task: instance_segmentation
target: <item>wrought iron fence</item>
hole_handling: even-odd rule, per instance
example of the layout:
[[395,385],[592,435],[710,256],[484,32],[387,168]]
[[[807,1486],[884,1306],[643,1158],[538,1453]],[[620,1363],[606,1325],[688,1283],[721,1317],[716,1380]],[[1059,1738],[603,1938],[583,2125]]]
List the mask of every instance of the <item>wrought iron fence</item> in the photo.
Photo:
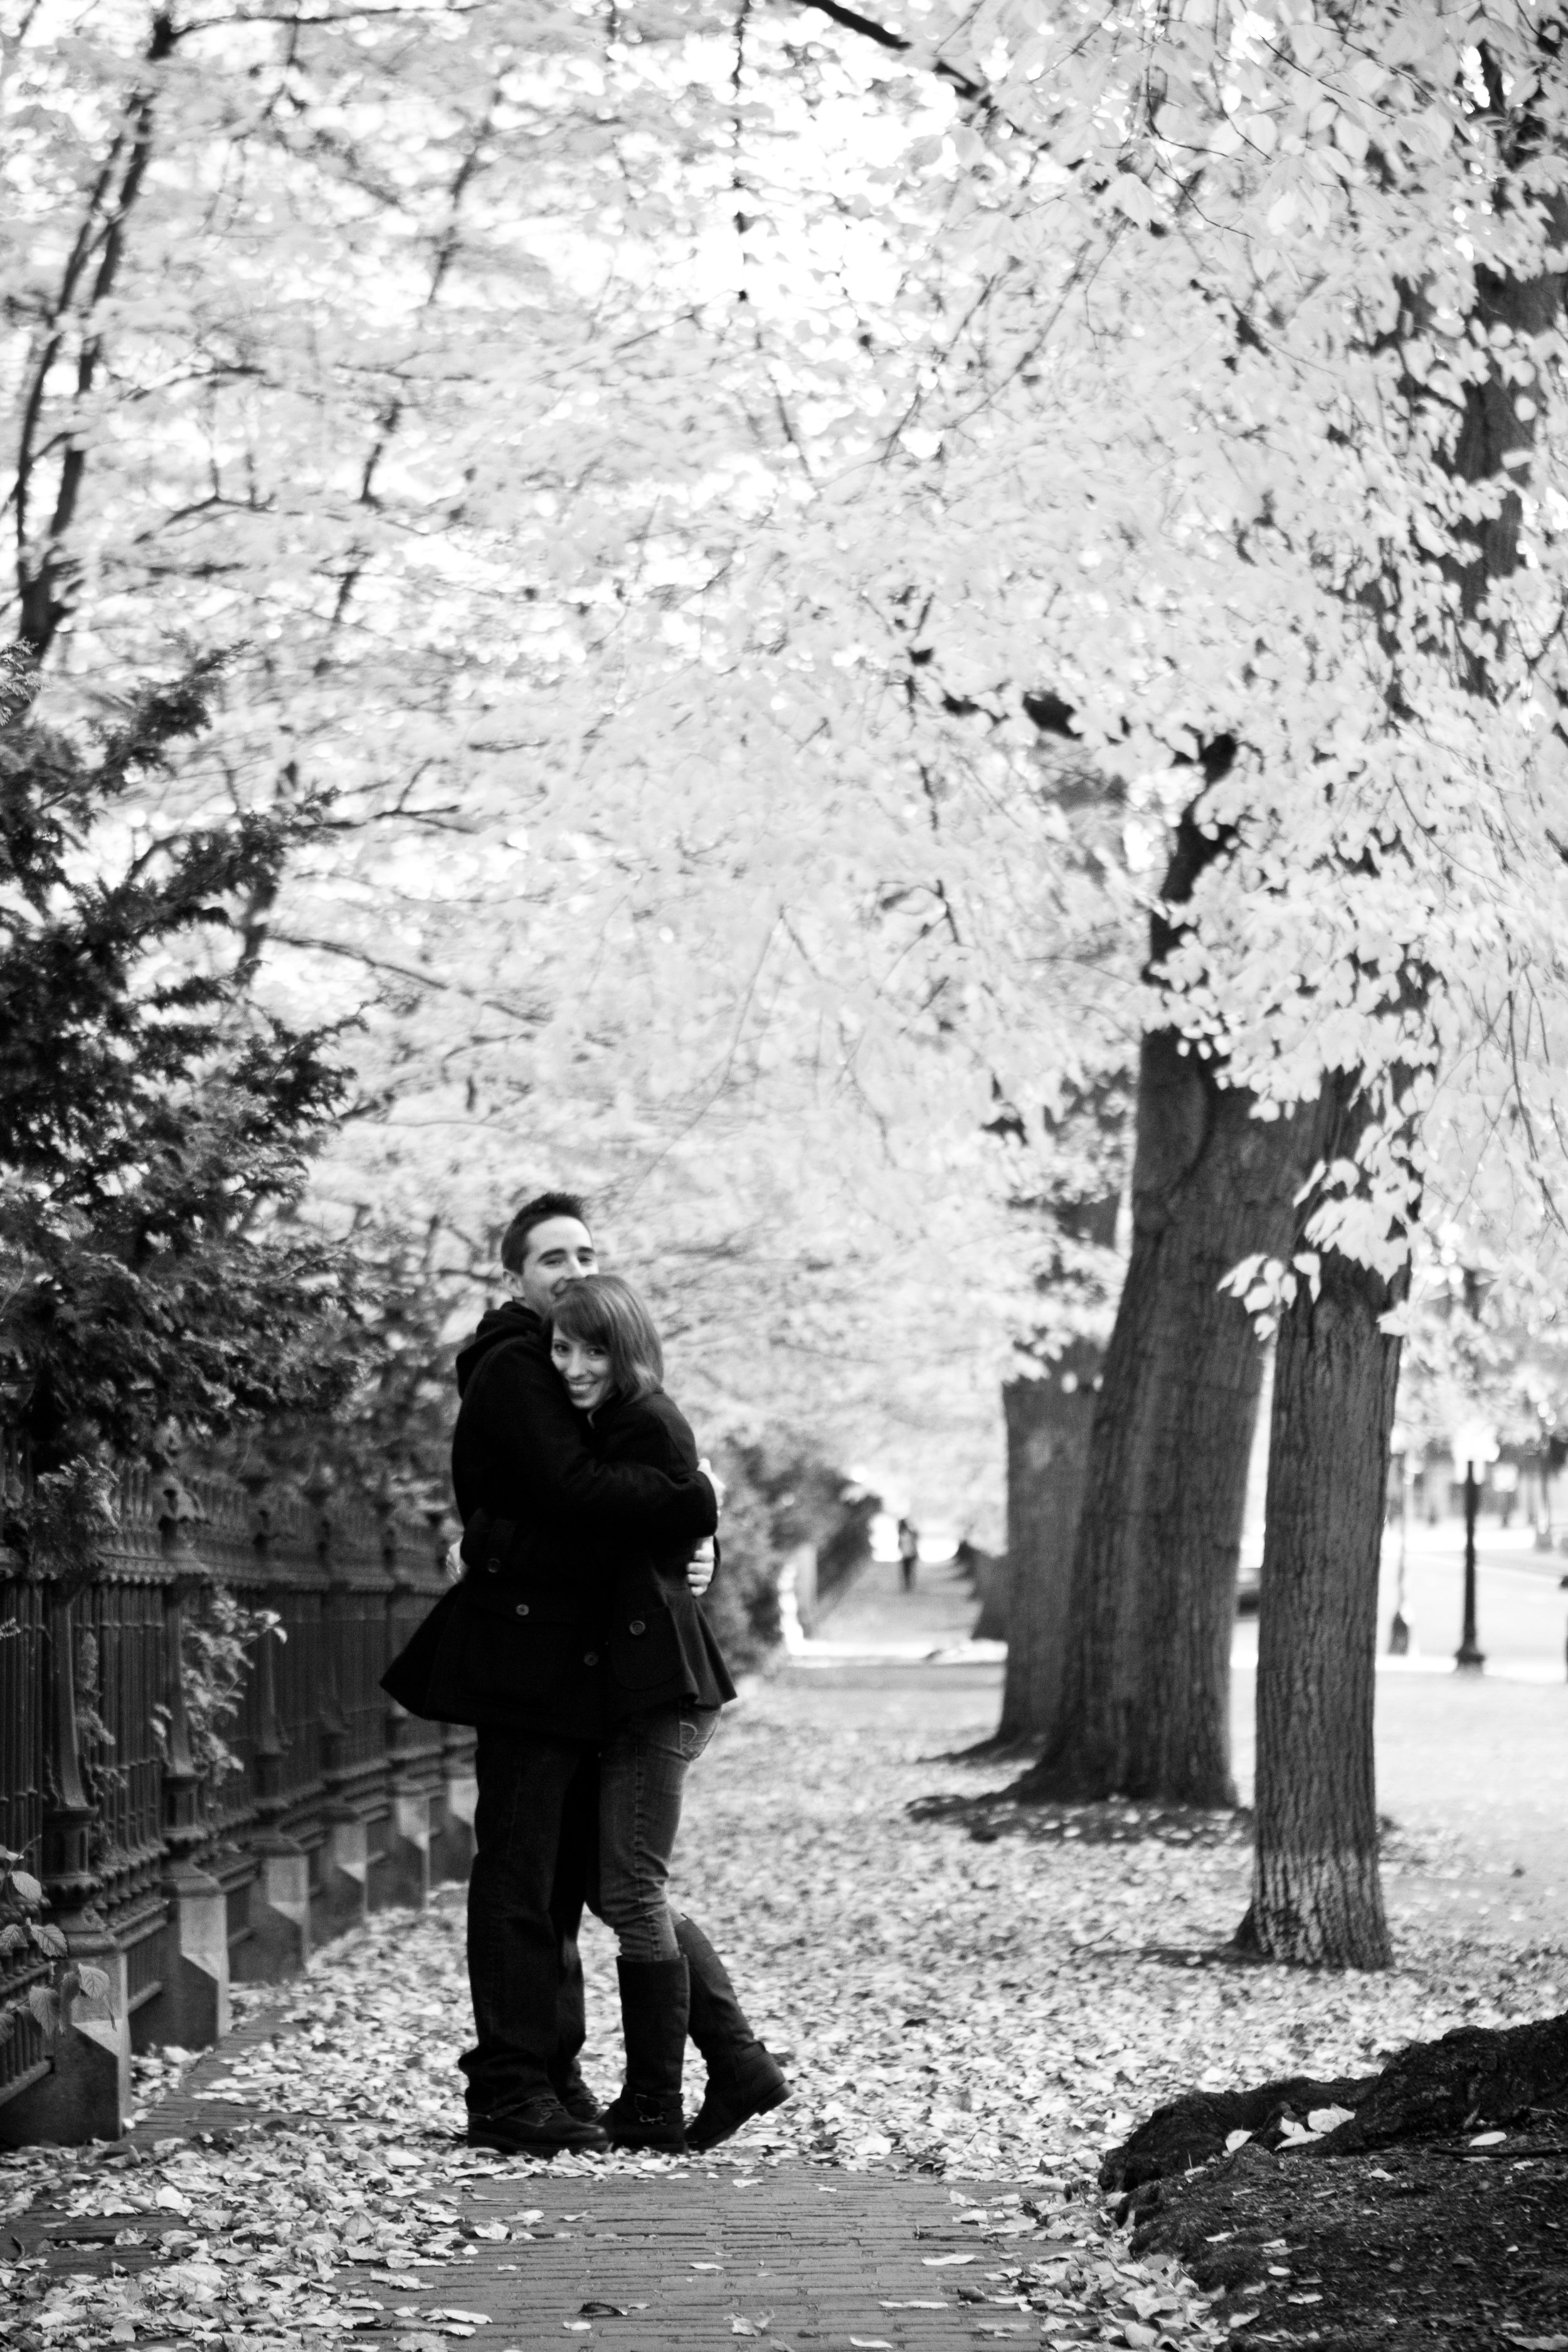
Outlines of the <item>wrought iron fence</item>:
[[[118,1529],[92,1580],[72,1592],[0,1549],[0,1838],[39,1879],[72,1955],[108,1975],[106,1999],[76,1998],[69,2023],[51,2044],[29,2017],[0,2049],[0,2143],[117,2136],[129,2105],[131,2052],[162,2043],[204,2046],[226,2029],[230,1981],[279,1979],[300,1968],[311,1948],[384,1903],[423,1903],[434,1878],[467,1874],[473,1814],[472,1732],[414,1720],[379,1690],[381,1673],[441,1589],[446,1530],[394,1506],[338,1496],[326,1482],[294,1490],[269,1477],[192,1477],[166,1461],[122,1479]],[[222,1730],[237,1767],[215,1780],[204,1764],[200,1696],[182,1664],[218,1585],[276,1624],[254,1637],[236,1718]],[[47,1977],[47,1963],[0,1959],[0,2003]]]

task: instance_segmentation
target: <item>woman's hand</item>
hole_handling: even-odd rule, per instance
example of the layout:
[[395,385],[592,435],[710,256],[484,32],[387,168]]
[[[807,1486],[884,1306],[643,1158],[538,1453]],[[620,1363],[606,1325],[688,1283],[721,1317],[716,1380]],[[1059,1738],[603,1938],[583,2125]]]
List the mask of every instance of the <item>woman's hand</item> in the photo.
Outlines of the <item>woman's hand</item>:
[[713,1538],[703,1539],[688,1565],[687,1575],[689,1586],[694,1596],[700,1598],[711,1583],[715,1570],[715,1547]]

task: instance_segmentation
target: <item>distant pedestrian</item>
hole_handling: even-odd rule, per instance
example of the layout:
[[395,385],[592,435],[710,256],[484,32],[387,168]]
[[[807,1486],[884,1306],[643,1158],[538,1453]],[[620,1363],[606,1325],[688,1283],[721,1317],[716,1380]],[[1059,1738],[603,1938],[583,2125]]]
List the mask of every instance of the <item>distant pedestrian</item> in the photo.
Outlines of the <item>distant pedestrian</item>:
[[920,1560],[919,1531],[908,1517],[900,1517],[898,1522],[897,1532],[901,1590],[907,1594],[915,1589],[916,1574]]

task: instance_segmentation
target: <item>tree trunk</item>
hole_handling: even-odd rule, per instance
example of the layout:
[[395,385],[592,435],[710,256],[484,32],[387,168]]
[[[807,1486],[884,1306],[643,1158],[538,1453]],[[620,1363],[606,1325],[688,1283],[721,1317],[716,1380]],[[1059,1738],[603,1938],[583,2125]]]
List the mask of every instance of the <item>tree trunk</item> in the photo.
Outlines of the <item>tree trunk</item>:
[[1238,1943],[1279,1961],[1336,1968],[1382,1969],[1391,1958],[1378,1873],[1373,1739],[1377,1588],[1401,1342],[1378,1328],[1396,1296],[1384,1277],[1331,1251],[1322,1258],[1318,1296],[1300,1295],[1282,1315],[1278,1344],[1259,1625],[1256,1838],[1252,1905],[1238,1932]]
[[1051,1737],[1059,1713],[1073,1552],[1081,1504],[1102,1350],[1091,1341],[1077,1341],[1037,1378],[1011,1381],[1003,1390],[1007,1435],[1007,1653],[1002,1714],[994,1744],[1006,1745]]
[[1069,1628],[1059,1724],[1044,1757],[1019,1786],[1022,1796],[1097,1798],[1118,1794],[1212,1806],[1233,1804],[1228,1728],[1229,1653],[1248,1462],[1263,1359],[1245,1307],[1218,1286],[1242,1257],[1289,1255],[1296,1226],[1295,1196],[1308,1171],[1312,1116],[1255,1120],[1249,1093],[1224,1086],[1214,1066],[1168,1030],[1146,1037],[1141,1054],[1131,1254],[1090,1435],[1084,1505],[1074,1557]]
[[[1400,1347],[1378,1324],[1402,1294],[1374,1272],[1329,1251],[1321,1264],[1318,1297],[1298,1298],[1283,1316],[1279,1340],[1260,1610],[1254,1896],[1237,1941],[1280,1961],[1341,1968],[1385,1968],[1391,1956],[1378,1873],[1373,1733],[1377,1588]],[[1492,584],[1516,571],[1527,468],[1514,462],[1536,442],[1536,408],[1520,409],[1511,372],[1519,351],[1536,352],[1561,318],[1565,278],[1557,271],[1521,279],[1479,271],[1475,316],[1492,341],[1506,328],[1510,362],[1468,388],[1451,467],[1465,483],[1502,478],[1508,487],[1496,514],[1473,525],[1474,557],[1448,564],[1467,621],[1481,613]],[[1352,1157],[1361,1117],[1356,1074],[1340,1072],[1330,1081],[1314,1160]],[[1491,642],[1471,635],[1461,656],[1472,692],[1490,693]],[[1550,205],[1556,245],[1568,234],[1568,203],[1558,194]],[[1539,139],[1529,100],[1517,134],[1524,146]],[[1556,36],[1542,53],[1544,88],[1559,65]]]

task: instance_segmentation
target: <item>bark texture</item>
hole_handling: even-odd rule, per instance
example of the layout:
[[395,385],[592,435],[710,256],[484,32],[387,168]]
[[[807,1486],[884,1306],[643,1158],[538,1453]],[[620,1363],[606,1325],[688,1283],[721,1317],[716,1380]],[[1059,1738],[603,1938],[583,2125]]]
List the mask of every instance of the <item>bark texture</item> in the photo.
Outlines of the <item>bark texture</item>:
[[[1384,1277],[1331,1251],[1322,1259],[1317,1297],[1303,1291],[1282,1316],[1278,1340],[1259,1622],[1257,1782],[1253,1899],[1237,1940],[1275,1960],[1335,1968],[1382,1969],[1391,1957],[1378,1872],[1373,1738],[1377,1583],[1401,1343],[1378,1327],[1397,1296]],[[1353,1145],[1353,1079],[1341,1076],[1322,1135],[1325,1159]]]
[[998,1745],[1050,1738],[1059,1717],[1074,1547],[1083,1493],[1102,1350],[1091,1342],[1079,1341],[1037,1378],[1009,1382],[1003,1391],[1007,1436],[1008,1646]]
[[1296,1226],[1295,1196],[1310,1168],[1310,1114],[1264,1122],[1251,1118],[1252,1099],[1169,1031],[1146,1037],[1141,1055],[1131,1257],[1093,1421],[1073,1570],[1060,1716],[1044,1757],[1020,1785],[1021,1795],[1089,1799],[1119,1794],[1211,1806],[1233,1804],[1228,1729],[1229,1651],[1248,1460],[1263,1362],[1246,1309],[1218,1286],[1238,1260],[1254,1254],[1289,1255]]

